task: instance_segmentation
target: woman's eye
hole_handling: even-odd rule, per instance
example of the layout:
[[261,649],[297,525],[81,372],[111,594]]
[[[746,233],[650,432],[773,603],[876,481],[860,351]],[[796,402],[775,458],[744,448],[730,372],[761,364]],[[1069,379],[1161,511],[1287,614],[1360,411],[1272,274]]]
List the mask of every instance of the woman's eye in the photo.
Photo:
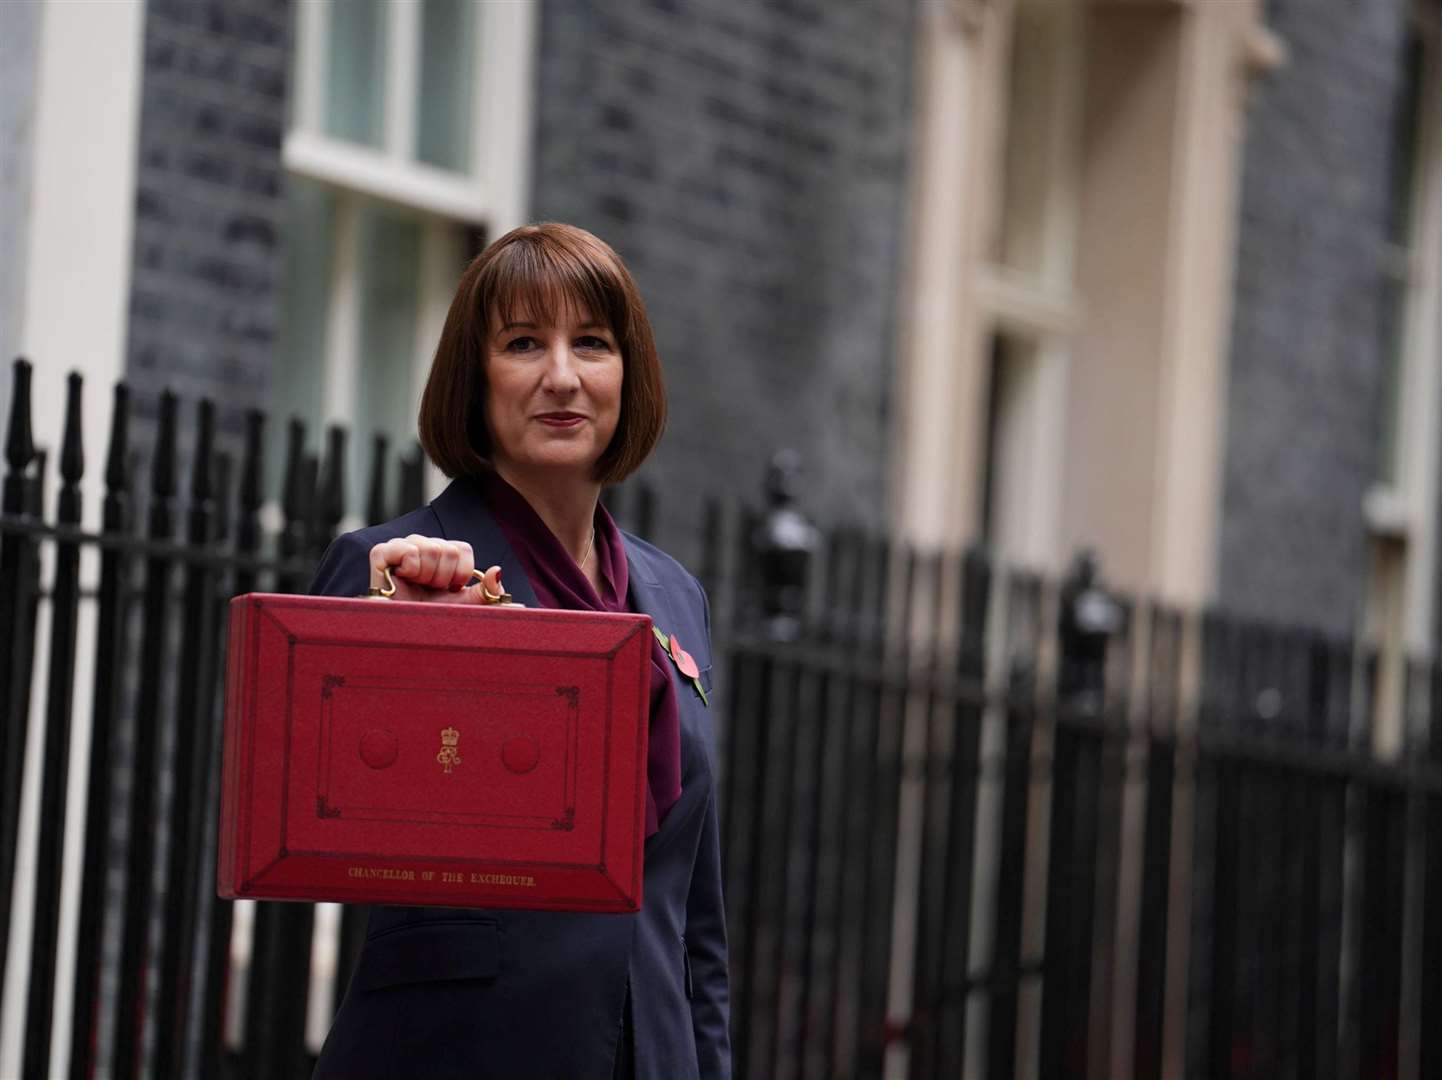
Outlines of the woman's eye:
[[587,336],[579,339],[579,344],[583,347],[590,349],[610,349],[609,342],[602,338],[595,336]]
[[511,341],[507,346],[508,351],[528,351],[536,345],[535,339],[527,336],[521,336]]

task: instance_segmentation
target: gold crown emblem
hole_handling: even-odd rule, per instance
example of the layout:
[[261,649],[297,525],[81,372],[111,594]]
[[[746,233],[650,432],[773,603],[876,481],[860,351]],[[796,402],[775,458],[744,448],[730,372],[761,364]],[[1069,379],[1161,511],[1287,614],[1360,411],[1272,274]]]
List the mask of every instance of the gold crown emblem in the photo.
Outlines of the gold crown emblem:
[[452,727],[447,727],[441,730],[441,738],[444,746],[457,746],[459,739],[459,731]]

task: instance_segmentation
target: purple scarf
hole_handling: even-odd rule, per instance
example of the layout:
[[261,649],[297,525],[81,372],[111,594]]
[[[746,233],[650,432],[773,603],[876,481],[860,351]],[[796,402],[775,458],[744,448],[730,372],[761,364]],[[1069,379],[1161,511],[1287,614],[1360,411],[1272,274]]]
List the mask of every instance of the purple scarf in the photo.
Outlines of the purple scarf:
[[[477,477],[487,504],[528,578],[540,607],[583,611],[628,612],[628,564],[620,533],[606,509],[598,503],[594,523],[595,530],[594,553],[601,574],[601,595],[524,497],[495,472],[489,470]],[[645,821],[645,835],[649,838],[681,795],[680,729],[678,703],[667,654],[653,637],[651,644],[651,685]]]

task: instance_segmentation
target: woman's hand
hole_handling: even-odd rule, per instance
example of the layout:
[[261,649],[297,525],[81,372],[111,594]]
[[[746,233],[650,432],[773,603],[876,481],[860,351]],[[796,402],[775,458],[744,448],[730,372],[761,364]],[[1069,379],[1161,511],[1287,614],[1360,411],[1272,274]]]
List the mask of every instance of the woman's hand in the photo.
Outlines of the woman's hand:
[[378,588],[385,584],[384,570],[389,566],[396,588],[394,600],[484,604],[495,602],[487,599],[487,589],[492,596],[501,596],[500,567],[495,565],[485,571],[483,584],[472,585],[475,566],[473,550],[468,543],[412,534],[373,545],[369,554],[371,587]]

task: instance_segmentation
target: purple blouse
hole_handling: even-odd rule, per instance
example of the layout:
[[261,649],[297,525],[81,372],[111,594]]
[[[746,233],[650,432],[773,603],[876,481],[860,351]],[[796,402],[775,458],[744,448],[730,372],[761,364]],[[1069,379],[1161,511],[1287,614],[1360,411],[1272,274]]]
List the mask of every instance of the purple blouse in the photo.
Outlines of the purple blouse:
[[[620,532],[606,509],[598,503],[594,520],[594,553],[601,574],[601,594],[522,495],[493,470],[478,477],[486,502],[528,577],[539,604],[546,608],[615,612],[628,612],[628,565]],[[668,655],[654,636],[651,645],[651,678],[645,835],[650,837],[681,794],[680,728],[678,703]]]

